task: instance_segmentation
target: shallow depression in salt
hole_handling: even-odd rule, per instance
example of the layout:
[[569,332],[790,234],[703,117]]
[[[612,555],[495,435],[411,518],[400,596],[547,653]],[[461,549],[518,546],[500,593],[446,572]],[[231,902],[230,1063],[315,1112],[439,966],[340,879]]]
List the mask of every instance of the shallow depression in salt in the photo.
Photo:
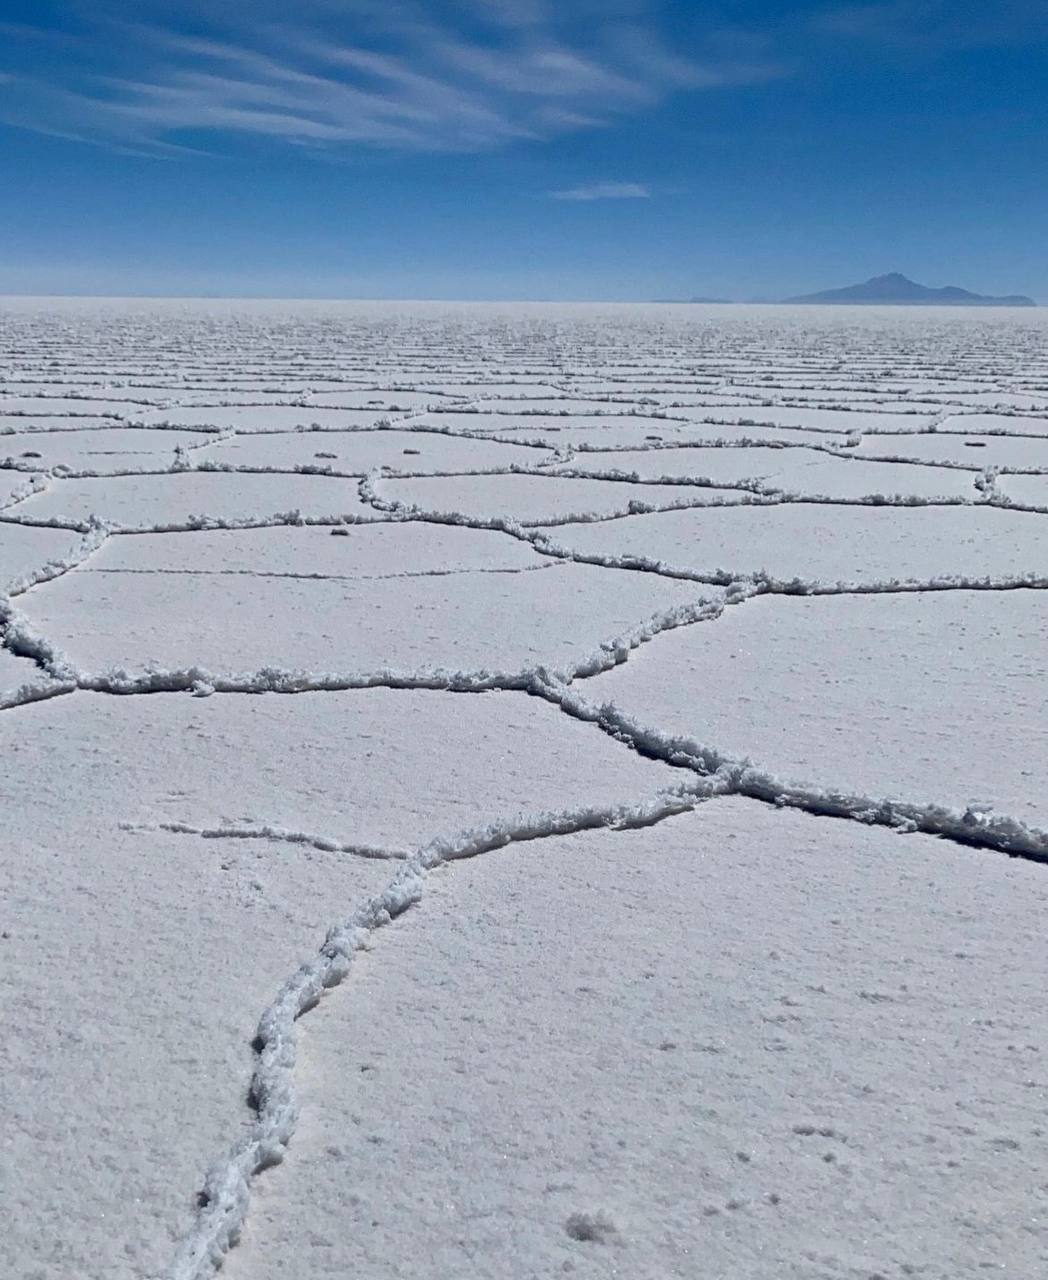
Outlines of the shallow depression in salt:
[[1048,1261],[1041,1059],[1048,1048],[1042,920],[1048,886],[1048,706],[1042,677],[1048,632],[1048,322],[1040,312],[178,301],[0,301],[0,992],[10,1013],[0,1044],[0,1166],[7,1270],[26,1279],[205,1280],[319,1276],[723,1276],[738,1280],[1039,1275]]

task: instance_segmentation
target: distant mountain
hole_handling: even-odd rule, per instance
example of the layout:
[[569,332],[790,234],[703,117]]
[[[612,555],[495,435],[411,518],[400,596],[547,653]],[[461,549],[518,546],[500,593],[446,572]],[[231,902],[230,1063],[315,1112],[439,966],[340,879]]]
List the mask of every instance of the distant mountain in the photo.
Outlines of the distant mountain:
[[804,304],[952,305],[957,306],[1011,306],[1032,307],[1037,305],[1033,299],[1024,295],[992,296],[982,295],[954,286],[931,288],[917,283],[897,272],[871,278],[862,284],[783,299],[786,303]]
[[655,301],[661,303],[696,304],[716,305],[729,304],[731,300],[723,298],[713,297],[698,296],[684,299],[680,298],[672,299],[656,299]]

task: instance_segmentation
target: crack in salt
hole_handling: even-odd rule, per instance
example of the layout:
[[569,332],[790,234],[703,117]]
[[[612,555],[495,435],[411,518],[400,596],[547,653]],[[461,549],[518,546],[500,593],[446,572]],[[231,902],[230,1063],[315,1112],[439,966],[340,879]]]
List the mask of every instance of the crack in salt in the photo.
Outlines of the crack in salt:
[[[1048,576],[1038,572],[993,578],[938,577],[920,581],[826,582],[673,566],[651,557],[585,554],[560,545],[544,528],[725,504],[716,494],[664,508],[640,498],[614,514],[585,512],[531,522],[428,511],[381,497],[381,479],[512,474],[736,491],[735,503],[912,506],[984,506],[1048,515],[1048,507],[1010,501],[997,485],[998,474],[1043,474],[1046,468],[983,468],[963,462],[855,455],[862,436],[971,435],[1047,440],[1048,434],[979,424],[979,431],[964,432],[964,419],[986,411],[1028,421],[1045,413],[1001,405],[973,408],[956,387],[930,397],[904,385],[921,361],[899,352],[893,373],[881,373],[873,358],[846,381],[811,352],[775,357],[761,341],[742,342],[708,360],[701,344],[686,359],[684,346],[618,355],[613,383],[630,383],[629,367],[649,371],[621,394],[602,394],[577,375],[610,359],[606,338],[575,354],[559,337],[543,336],[547,357],[540,370],[515,345],[511,372],[504,337],[493,368],[486,344],[478,355],[460,338],[430,363],[416,350],[407,358],[420,376],[405,381],[372,341],[362,353],[288,351],[281,362],[271,347],[263,363],[290,388],[223,386],[247,375],[236,337],[209,350],[151,398],[120,393],[121,382],[95,382],[111,401],[165,411],[170,420],[153,423],[99,408],[53,415],[3,409],[25,435],[82,431],[82,419],[99,419],[108,428],[193,432],[201,436],[165,468],[123,476],[217,470],[228,474],[331,475],[360,478],[359,495],[376,514],[304,517],[296,511],[234,519],[205,515],[142,528],[85,520],[35,516],[26,499],[76,478],[103,478],[100,472],[11,460],[5,469],[30,477],[0,502],[0,525],[66,529],[83,535],[69,555],[18,578],[0,597],[0,642],[10,653],[32,660],[47,679],[0,696],[0,710],[79,690],[128,695],[170,691],[211,694],[386,688],[472,693],[501,688],[540,697],[634,751],[679,769],[689,780],[647,803],[513,817],[406,851],[383,849],[261,823],[203,826],[172,822],[126,828],[219,840],[263,839],[400,864],[389,886],[331,929],[318,954],[291,975],[258,1024],[250,1132],[209,1173],[194,1222],[172,1263],[171,1280],[206,1280],[239,1236],[254,1175],[284,1155],[295,1124],[295,1021],[347,975],[355,950],[420,899],[428,872],[459,857],[475,856],[520,840],[551,838],[590,828],[651,825],[718,796],[736,795],[821,816],[873,824],[904,833],[920,831],[958,843],[1048,862],[1048,834],[986,812],[865,797],[790,782],[709,745],[642,724],[609,703],[592,703],[575,684],[626,661],[633,650],[671,629],[716,620],[726,607],[764,595],[891,593],[958,590],[1004,591],[1048,588]],[[536,666],[517,672],[424,670],[324,673],[267,668],[257,672],[162,671],[93,673],[80,671],[16,608],[14,599],[65,573],[157,573],[351,580],[526,572],[567,563],[601,566],[724,587],[723,595],[666,611],[601,645],[563,672]],[[116,570],[86,565],[110,536],[307,525],[340,527],[385,522],[451,524],[503,534],[550,558],[542,564],[512,569],[461,568],[373,575],[280,574],[263,570]],[[400,430],[527,447],[544,453],[539,463],[476,471],[355,472],[304,464],[294,469],[240,466],[187,456],[237,437],[302,433],[179,423],[178,397],[205,392],[213,408],[289,406],[321,409],[309,384],[332,381],[389,403],[375,412],[394,415],[397,392],[421,392],[427,405],[374,423],[318,426],[314,434]],[[844,498],[793,493],[755,478],[726,483],[694,476],[640,477],[634,472],[587,468],[575,460],[589,453],[649,452],[690,447],[807,449],[844,460],[896,463],[975,472],[979,496],[940,499],[890,495]],[[784,425],[758,417],[772,395],[780,406],[885,417],[885,426],[793,426],[813,440],[657,441],[601,448],[598,436],[609,419],[698,428],[703,424],[760,428]],[[500,427],[497,433],[432,421],[430,397],[441,413],[557,418],[559,424],[591,427],[595,440],[554,446],[550,438],[560,427]],[[1003,396],[1006,371],[1013,368],[1009,390],[1037,399],[1034,371],[1021,383],[1021,360],[978,356],[979,378],[964,364],[960,380]],[[560,391],[498,396],[500,408],[478,407],[491,374],[508,383],[513,370]],[[54,351],[76,338],[46,338],[20,352],[25,371],[53,381]],[[127,376],[124,348],[97,339],[79,353],[89,370],[114,351],[116,377]],[[423,372],[430,368],[455,385],[477,387],[472,399],[429,387]],[[25,399],[94,403],[70,382],[67,392],[25,392]],[[746,387],[745,380],[772,361],[774,379]],[[924,380],[950,378],[945,352]],[[735,412],[699,419],[680,410],[720,408]],[[669,378],[662,360],[687,365],[688,377]],[[339,372],[371,365],[364,385]],[[891,427],[899,413],[913,417],[913,428]],[[819,444],[818,435],[844,435],[845,444]],[[44,416],[69,417],[69,425],[41,425]],[[661,398],[653,398],[652,377],[667,384]],[[579,402],[596,401],[607,408],[579,409]],[[199,416],[204,404],[181,407]],[[883,399],[862,400],[864,389]]]

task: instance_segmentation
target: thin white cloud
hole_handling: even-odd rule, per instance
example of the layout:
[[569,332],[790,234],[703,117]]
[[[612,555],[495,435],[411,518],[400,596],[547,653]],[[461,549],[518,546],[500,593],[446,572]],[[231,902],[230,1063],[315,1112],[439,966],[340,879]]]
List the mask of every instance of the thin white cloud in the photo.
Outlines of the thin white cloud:
[[[46,132],[67,130],[95,143],[168,152],[179,145],[199,146],[201,133],[250,136],[303,147],[365,146],[438,152],[478,150],[608,126],[627,115],[644,111],[676,92],[753,82],[775,72],[732,60],[711,64],[694,63],[664,45],[649,24],[641,23],[646,0],[605,0],[607,19],[587,8],[588,22],[565,25],[561,10],[543,0],[461,0],[458,21],[433,19],[432,8],[404,0],[344,0],[339,5],[307,0],[295,21],[265,22],[248,7],[237,28],[225,14],[222,34],[184,36],[158,26],[114,20],[99,27],[97,39],[86,41],[93,67],[83,57],[55,58],[46,75],[7,77],[0,52],[0,121]],[[608,189],[597,195],[558,195],[565,199],[638,198],[649,194],[632,184],[601,184]],[[630,10],[630,25],[618,21],[624,5]],[[460,17],[472,5],[472,28]]]
[[558,200],[582,202],[604,200],[615,200],[646,199],[650,198],[651,193],[648,187],[642,184],[617,182],[600,182],[549,192],[551,197]]

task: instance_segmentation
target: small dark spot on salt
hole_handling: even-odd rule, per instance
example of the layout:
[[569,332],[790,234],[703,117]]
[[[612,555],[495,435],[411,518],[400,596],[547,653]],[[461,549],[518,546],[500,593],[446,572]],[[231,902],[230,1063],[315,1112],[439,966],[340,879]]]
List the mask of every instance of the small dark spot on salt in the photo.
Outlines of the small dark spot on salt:
[[609,1238],[617,1233],[616,1225],[603,1214],[592,1215],[584,1213],[576,1213],[569,1216],[565,1223],[565,1230],[568,1236],[576,1241],[590,1243],[606,1243]]
[[667,1040],[660,1043],[658,1047],[660,1051],[668,1051],[675,1050],[677,1047],[676,1043],[672,1041]]

